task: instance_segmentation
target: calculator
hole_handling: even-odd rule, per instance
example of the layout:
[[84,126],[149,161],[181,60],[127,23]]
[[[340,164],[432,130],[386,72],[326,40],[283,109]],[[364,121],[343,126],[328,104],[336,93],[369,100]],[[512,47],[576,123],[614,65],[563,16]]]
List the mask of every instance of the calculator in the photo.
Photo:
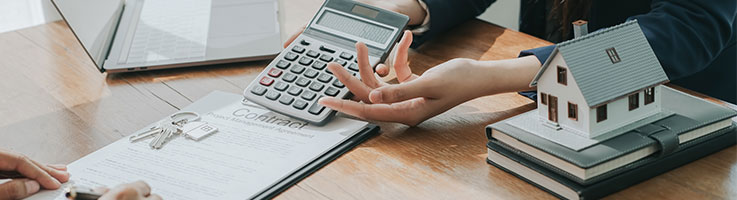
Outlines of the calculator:
[[341,65],[350,73],[359,78],[356,50],[355,43],[362,42],[367,45],[369,53],[369,63],[374,67],[384,61],[402,33],[409,20],[408,16],[350,0],[327,0],[302,33],[270,63],[244,91],[244,99],[266,107],[273,111],[306,121],[316,125],[322,125],[328,122],[336,112],[317,103],[320,98],[329,96],[346,99],[352,96],[348,89],[327,69],[327,63],[335,62]]

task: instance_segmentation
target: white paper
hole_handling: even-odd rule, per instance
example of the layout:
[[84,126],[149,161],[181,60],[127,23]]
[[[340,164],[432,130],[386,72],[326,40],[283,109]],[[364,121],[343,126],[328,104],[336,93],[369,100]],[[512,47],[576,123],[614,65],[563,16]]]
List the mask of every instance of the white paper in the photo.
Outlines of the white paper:
[[[368,124],[366,122],[342,118],[337,118],[323,127],[317,127],[273,113],[257,106],[241,104],[241,95],[218,92],[214,92],[182,110],[200,112],[203,120],[218,127],[219,131],[197,142],[178,136],[164,145],[162,149],[154,150],[148,146],[150,139],[134,143],[130,143],[127,136],[70,164],[67,168],[72,175],[70,183],[91,187],[103,186],[112,187],[119,184],[143,179],[152,186],[152,192],[160,195],[165,199],[191,200],[208,199],[246,199],[252,197],[300,168],[358,132]],[[64,199],[61,190],[45,191],[29,199]]]

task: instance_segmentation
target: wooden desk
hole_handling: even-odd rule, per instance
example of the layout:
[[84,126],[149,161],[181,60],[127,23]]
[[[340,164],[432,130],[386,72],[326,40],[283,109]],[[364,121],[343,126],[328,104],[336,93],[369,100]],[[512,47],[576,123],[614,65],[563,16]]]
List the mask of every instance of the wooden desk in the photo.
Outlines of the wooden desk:
[[[69,163],[185,106],[214,90],[238,93],[261,71],[268,61],[241,63],[202,67],[122,74],[100,74],[62,21],[0,34],[0,128],[0,147],[19,152],[45,163]],[[280,199],[549,199],[553,196],[486,163],[486,139],[482,130],[485,125],[534,109],[535,105],[526,98],[510,93],[479,98],[461,105],[416,127],[381,122],[382,134],[366,142],[304,180],[279,196]],[[734,146],[610,196],[614,199],[724,199],[737,197],[737,147]],[[473,20],[412,52],[411,57],[412,66],[418,72],[455,57],[464,57],[484,60],[514,58],[521,50],[549,44],[534,37],[479,21]],[[319,0],[290,0],[282,5],[284,35],[295,32],[308,21],[320,5]]]

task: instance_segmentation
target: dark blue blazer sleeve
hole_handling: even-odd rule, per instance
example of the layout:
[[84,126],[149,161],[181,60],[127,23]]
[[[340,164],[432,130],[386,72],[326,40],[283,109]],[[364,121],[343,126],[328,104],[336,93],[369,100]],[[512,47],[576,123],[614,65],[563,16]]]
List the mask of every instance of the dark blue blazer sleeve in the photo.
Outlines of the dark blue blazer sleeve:
[[428,8],[428,11],[430,15],[430,29],[419,36],[416,36],[412,46],[416,47],[428,40],[433,38],[438,35],[443,33],[457,25],[466,21],[474,18],[484,12],[495,0],[424,0]]
[[651,11],[645,14],[631,17],[630,19],[637,19],[642,29],[660,62],[670,79],[673,80],[688,76],[703,70],[710,65],[731,42],[733,46],[735,35],[734,28],[737,15],[737,0],[652,0]]
[[[730,45],[734,45],[735,35],[735,18],[737,18],[737,1],[733,0],[653,0],[650,13],[633,16],[627,20],[637,19],[647,39],[669,78],[675,80],[694,74],[705,69],[722,51]],[[522,51],[519,56],[534,55],[543,63],[552,52],[554,45]]]

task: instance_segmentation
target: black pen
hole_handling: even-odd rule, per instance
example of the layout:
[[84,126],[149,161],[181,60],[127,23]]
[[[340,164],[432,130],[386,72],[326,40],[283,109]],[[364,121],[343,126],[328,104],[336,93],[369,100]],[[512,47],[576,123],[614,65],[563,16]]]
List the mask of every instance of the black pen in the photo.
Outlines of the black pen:
[[65,193],[65,197],[70,200],[94,200],[99,199],[102,195],[101,193],[97,192],[90,188],[78,186],[72,186],[67,188]]
[[[65,197],[70,200],[94,200],[99,199],[103,194],[96,192],[90,188],[78,186],[69,186],[65,191]],[[24,178],[26,177],[17,172],[9,171],[0,171],[0,179],[13,179]]]
[[0,171],[0,179],[11,179],[26,178],[23,175],[17,172],[11,171]]

